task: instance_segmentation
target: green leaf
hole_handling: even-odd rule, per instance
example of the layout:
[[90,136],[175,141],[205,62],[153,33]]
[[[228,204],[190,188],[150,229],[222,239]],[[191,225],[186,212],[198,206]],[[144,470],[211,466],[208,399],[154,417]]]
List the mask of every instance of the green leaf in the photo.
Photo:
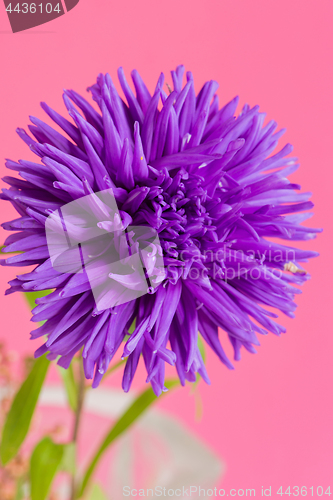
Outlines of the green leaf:
[[31,498],[31,500],[45,500],[47,497],[54,478],[61,463],[64,452],[64,445],[55,444],[49,437],[46,437],[40,441],[35,448],[31,456],[30,463]]
[[44,356],[35,361],[33,368],[21,386],[13,401],[4,425],[0,449],[0,457],[3,465],[7,464],[11,459],[15,457],[21,446],[28,432],[42,386],[45,379],[50,362]]
[[70,473],[72,475],[74,475],[76,471],[76,447],[75,443],[71,442],[65,445],[64,446],[64,451],[61,463],[59,467],[59,470]]
[[59,366],[58,365],[59,372],[62,378],[65,388],[68,402],[73,412],[75,413],[77,408],[77,385],[75,379],[72,365],[70,365],[68,369],[65,369]]
[[[125,412],[114,425],[105,437],[98,450],[87,469],[81,485],[79,497],[81,497],[84,493],[91,477],[99,461],[104,453],[113,442],[137,420],[151,404],[157,400],[157,397],[154,393],[151,387],[141,393],[128,409]],[[165,382],[165,384],[168,389],[172,389],[179,384],[179,379],[173,379]],[[163,392],[159,399],[165,395]]]
[[23,253],[19,251],[9,252],[4,252],[2,251],[6,248],[4,244],[3,246],[0,246],[0,254],[6,255],[17,254]]
[[[205,363],[206,359],[206,356],[205,347],[201,337],[200,332],[198,332],[198,337],[197,344],[204,363]],[[197,386],[201,379],[201,377],[197,372],[196,376],[196,380],[192,385],[192,392],[194,392],[195,391]]]
[[42,291],[26,292],[24,294],[28,302],[30,309],[33,309],[37,305],[35,301],[38,298],[43,297],[51,293],[53,291],[51,290],[40,290]]
[[100,486],[96,483],[92,486],[89,496],[88,494],[87,500],[108,500],[106,496]]
[[206,355],[204,343],[203,344],[202,338],[199,332],[198,337],[198,347],[204,363],[205,363],[206,359]]
[[[204,344],[201,337],[200,332],[198,332],[198,339],[197,341],[198,347],[204,363],[205,363],[206,359],[206,354]],[[194,393],[197,391],[197,387],[201,379],[201,377],[197,372],[196,377],[196,381],[192,383],[192,393]],[[202,413],[202,409],[201,409],[197,407],[197,415]],[[200,401],[199,404],[200,406]]]
[[136,319],[135,317],[128,331],[129,334],[132,334],[134,331],[136,327]]

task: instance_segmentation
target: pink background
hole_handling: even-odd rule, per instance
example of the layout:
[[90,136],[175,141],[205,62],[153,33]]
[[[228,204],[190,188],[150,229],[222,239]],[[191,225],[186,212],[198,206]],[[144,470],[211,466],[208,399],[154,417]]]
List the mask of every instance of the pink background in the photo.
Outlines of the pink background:
[[[61,98],[62,88],[72,88],[83,94],[99,72],[109,72],[116,81],[116,68],[122,64],[128,76],[131,69],[137,68],[152,90],[160,71],[164,71],[171,83],[168,72],[181,62],[194,73],[197,91],[206,78],[220,81],[219,97],[223,103],[239,93],[241,103],[257,104],[288,131],[280,143],[292,142],[302,167],[294,176],[306,192],[311,189],[316,208],[311,224],[326,230],[317,240],[301,245],[321,252],[321,257],[306,265],[313,278],[304,288],[304,294],[297,298],[298,307],[296,319],[280,318],[289,331],[281,338],[270,336],[263,338],[257,355],[244,354],[235,371],[230,372],[209,353],[208,367],[212,383],[210,387],[201,385],[204,408],[203,420],[196,422],[194,416],[194,400],[188,388],[178,391],[157,404],[184,422],[227,462],[227,473],[222,483],[224,488],[256,488],[258,496],[262,487],[313,486],[333,487],[333,435],[332,359],[333,337],[331,316],[332,304],[332,261],[330,253],[332,246],[332,119],[333,103],[332,94],[333,2],[329,0],[170,0],[163,2],[148,0],[82,0],[70,13],[46,25],[13,36],[2,2],[0,6],[1,84],[0,156],[14,159],[33,157],[14,132],[17,126],[26,127],[29,113],[44,118],[38,102],[43,100],[62,113],[64,109]],[[20,295],[2,297],[7,281],[17,273],[15,268],[1,269],[1,339],[6,339],[10,347],[30,354],[38,345],[29,341],[29,313]],[[15,217],[9,205],[1,202],[1,221]],[[1,160],[1,175],[8,175]],[[1,229],[0,242],[6,235]],[[138,376],[143,381],[143,371]]]

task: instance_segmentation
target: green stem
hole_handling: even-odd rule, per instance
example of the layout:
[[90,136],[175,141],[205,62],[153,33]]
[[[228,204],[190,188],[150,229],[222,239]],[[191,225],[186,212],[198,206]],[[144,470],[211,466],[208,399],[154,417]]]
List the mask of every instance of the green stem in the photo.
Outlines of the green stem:
[[[85,389],[85,377],[82,360],[80,360],[79,367],[79,378],[77,398],[77,407],[76,407],[74,424],[72,438],[72,442],[75,446],[75,450],[76,449],[78,438],[79,429],[81,421],[83,407],[84,403]],[[75,500],[77,497],[77,482],[75,470],[72,477],[71,492],[71,500]]]

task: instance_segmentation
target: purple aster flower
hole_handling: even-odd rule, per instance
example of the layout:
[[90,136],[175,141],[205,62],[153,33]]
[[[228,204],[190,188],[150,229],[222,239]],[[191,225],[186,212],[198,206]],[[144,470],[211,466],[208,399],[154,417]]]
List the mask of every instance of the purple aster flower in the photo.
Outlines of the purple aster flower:
[[[246,105],[236,118],[237,97],[220,109],[216,81],[207,81],[196,96],[192,74],[188,72],[183,86],[184,66],[172,72],[173,87],[168,94],[163,90],[164,78],[162,73],[152,95],[135,69],[132,74],[136,97],[127,82],[121,67],[117,73],[126,102],[119,95],[109,74],[99,76],[90,91],[99,111],[74,91],[64,91],[63,99],[72,121],[67,120],[43,102],[41,107],[63,131],[63,135],[38,118],[31,117],[30,136],[21,128],[17,132],[39,159],[36,163],[23,160],[6,162],[7,168],[18,171],[22,179],[8,176],[3,179],[11,187],[2,191],[1,198],[10,201],[20,217],[1,226],[13,232],[5,241],[5,252],[21,252],[0,262],[8,266],[34,266],[30,272],[16,276],[7,292],[53,290],[50,294],[38,299],[31,321],[44,323],[31,333],[33,340],[46,335],[48,340],[36,351],[36,357],[45,354],[66,368],[81,348],[85,374],[97,386],[115,355],[126,359],[122,386],[128,392],[142,354],[150,383],[158,396],[164,389],[165,363],[175,365],[182,384],[195,381],[198,372],[208,384],[209,380],[198,345],[199,334],[228,368],[233,368],[221,345],[220,327],[233,345],[235,360],[240,359],[241,347],[254,353],[258,334],[280,334],[286,330],[273,320],[278,316],[264,307],[275,308],[292,318],[296,305],[292,299],[308,276],[300,264],[318,254],[276,243],[276,237],[287,241],[312,239],[320,231],[299,225],[309,217],[310,193],[296,193],[301,188],[286,177],[298,168],[297,159],[289,156],[293,147],[288,144],[275,153],[278,140],[284,132],[272,121],[264,125],[265,114]],[[51,258],[46,231],[47,221],[53,218],[54,228],[61,226],[61,214],[74,202],[82,206],[86,203],[84,214],[73,212],[66,222],[75,240],[86,240],[87,258],[92,266],[91,276],[79,266],[80,258],[72,249],[57,266]],[[124,233],[132,240],[128,248],[149,248],[144,268],[146,279],[153,277],[154,286],[143,290],[136,265],[120,273],[106,272],[111,247],[126,261]],[[104,282],[111,278],[113,285],[107,292],[98,308],[91,281]],[[103,193],[112,192],[116,203],[114,210]],[[98,227],[98,242],[90,248]],[[157,266],[157,256],[163,259],[162,266]]]

